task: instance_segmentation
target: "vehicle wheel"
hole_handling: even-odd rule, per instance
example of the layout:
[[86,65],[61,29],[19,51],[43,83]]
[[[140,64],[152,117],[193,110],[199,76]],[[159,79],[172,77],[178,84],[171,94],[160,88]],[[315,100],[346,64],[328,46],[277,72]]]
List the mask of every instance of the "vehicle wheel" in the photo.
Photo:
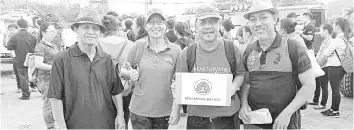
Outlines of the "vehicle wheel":
[[345,74],[340,84],[340,92],[346,97],[353,97],[353,73],[348,73],[346,74]]

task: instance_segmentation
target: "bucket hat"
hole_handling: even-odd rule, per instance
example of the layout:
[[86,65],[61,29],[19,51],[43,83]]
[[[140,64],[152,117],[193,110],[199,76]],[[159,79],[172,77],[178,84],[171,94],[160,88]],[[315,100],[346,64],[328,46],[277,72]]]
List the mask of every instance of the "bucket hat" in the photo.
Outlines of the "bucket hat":
[[91,9],[85,9],[81,11],[76,21],[76,22],[71,25],[71,29],[74,30],[74,27],[78,25],[79,24],[88,23],[95,24],[99,26],[100,26],[101,32],[105,32],[107,30],[105,26],[102,25],[102,22],[101,17],[98,12],[97,10]]

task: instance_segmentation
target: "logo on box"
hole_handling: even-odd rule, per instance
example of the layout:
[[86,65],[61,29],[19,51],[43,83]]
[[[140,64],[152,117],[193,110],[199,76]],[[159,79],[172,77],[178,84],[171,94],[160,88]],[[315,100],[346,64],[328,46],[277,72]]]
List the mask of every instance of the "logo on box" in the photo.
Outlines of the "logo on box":
[[212,86],[210,82],[211,81],[209,81],[205,79],[200,79],[202,80],[198,80],[195,84],[194,88],[197,94],[198,93],[200,95],[207,95],[211,92],[212,88]]

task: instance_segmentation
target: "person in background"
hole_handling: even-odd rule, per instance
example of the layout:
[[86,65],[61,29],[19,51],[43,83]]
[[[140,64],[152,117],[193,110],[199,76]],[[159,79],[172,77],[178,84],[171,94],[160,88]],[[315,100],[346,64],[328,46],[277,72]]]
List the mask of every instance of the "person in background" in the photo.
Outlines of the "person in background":
[[298,23],[294,22],[292,21],[294,20],[287,18],[280,20],[280,28],[279,33],[288,38],[290,38],[294,39],[302,46],[306,48],[307,48],[306,43],[305,45],[304,39],[297,34],[295,32],[295,28],[297,24]]
[[[320,81],[319,85],[316,84],[316,90],[315,90],[313,99],[311,103],[308,104],[313,105],[317,105],[313,108],[316,109],[325,109],[326,107],[327,102],[328,98],[328,82],[329,80],[328,75],[329,77],[328,69],[328,65],[330,65],[330,63],[327,65],[328,62],[321,65],[320,65],[322,69],[325,73],[325,75],[319,77],[319,81]],[[325,24],[321,26],[320,30],[320,34],[323,39],[324,37],[324,39],[317,54],[317,58],[318,58],[323,55],[323,53],[331,43],[333,39],[334,34],[332,25],[328,24]],[[319,98],[321,94],[321,89],[322,91],[322,96],[320,104],[319,103]],[[331,54],[334,56],[335,56],[335,54]]]
[[42,95],[43,106],[42,107],[43,117],[46,124],[47,129],[53,129],[55,128],[55,124],[54,119],[52,114],[52,110],[50,102],[47,96],[48,90],[49,89],[50,71],[51,70],[55,55],[62,49],[60,48],[59,48],[52,43],[51,42],[55,37],[57,35],[57,31],[54,24],[52,23],[43,23],[40,27],[39,38],[41,41],[36,45],[35,50],[35,66],[38,70],[37,79],[38,83],[37,84],[39,90]]
[[[136,41],[135,44],[129,53],[127,62],[122,69],[122,73],[128,72],[130,75],[126,75],[135,85],[129,109],[131,113],[130,117],[133,129],[167,129],[170,124],[174,125],[178,123],[180,115],[180,105],[175,103],[174,104],[171,86],[175,71],[175,67],[178,62],[177,58],[178,58],[181,51],[179,46],[170,42],[163,37],[166,30],[166,20],[161,10],[154,8],[148,11],[148,15],[146,21],[146,30],[149,32],[147,37]],[[138,62],[136,57],[142,57]],[[141,50],[142,52],[138,54],[135,52]],[[160,79],[157,82],[156,79]]]
[[239,49],[242,55],[244,53],[248,45],[254,42],[255,42],[256,38],[252,35],[252,33],[248,25],[246,25],[241,27],[240,27],[237,32],[236,34],[237,38],[237,40],[235,40],[239,43],[237,44]]
[[292,22],[296,22],[297,21],[297,17],[301,15],[298,15],[294,12],[292,12],[290,13],[286,16],[286,18],[291,19]]
[[[107,28],[107,32],[104,33],[104,37],[100,39],[100,43],[99,44],[102,50],[108,54],[112,56],[111,57],[118,66],[119,72],[121,72],[120,70],[122,66],[127,60],[129,50],[131,49],[134,44],[133,43],[133,42],[127,39],[118,36],[117,33],[118,27],[117,25],[118,23],[115,18],[109,15],[107,15],[103,17],[103,25]],[[120,74],[120,78],[124,88],[124,91],[122,92],[123,108],[125,124],[125,128],[128,129],[129,116],[130,116],[129,106],[132,94],[131,85],[130,81],[128,80]],[[121,55],[118,57],[119,53]]]
[[8,50],[14,50],[16,55],[15,60],[16,68],[19,76],[22,94],[22,96],[18,99],[25,100],[29,100],[31,92],[30,93],[29,88],[28,83],[29,85],[28,76],[28,67],[24,66],[24,62],[26,58],[27,53],[34,53],[34,49],[36,45],[37,41],[37,38],[33,35],[27,31],[28,27],[28,25],[27,21],[23,19],[18,19],[17,24],[19,27],[19,32],[12,36],[8,42],[7,47]]
[[126,27],[125,31],[127,34],[128,41],[129,40],[133,42],[137,41],[135,39],[135,35],[133,30],[132,29],[133,22],[132,19],[128,19],[126,20],[125,21],[125,27]]
[[[192,38],[187,37],[191,35],[189,30],[190,30],[187,22],[183,22],[177,21],[179,22],[176,22],[174,29],[175,27],[175,33],[176,33],[178,38],[175,43],[176,44],[180,46],[182,50],[189,45],[189,44],[194,42]],[[183,110],[185,110],[184,112],[186,113],[186,109],[185,109],[186,107],[187,106],[183,105]]]
[[133,24],[133,30],[136,37],[135,40],[138,40],[147,36],[148,36],[148,32],[145,30],[146,22],[145,17],[141,15],[142,16],[138,16],[135,21],[135,24]]
[[303,16],[305,17],[304,24],[305,25],[303,29],[303,32],[299,35],[303,38],[308,49],[312,49],[312,45],[314,40],[315,32],[315,27],[312,23],[313,15],[310,13],[304,13]]
[[233,30],[235,27],[232,23],[231,19],[226,19],[222,22],[223,30],[222,29],[223,33],[222,37],[228,40],[233,41],[233,38],[230,32],[232,28]]
[[[17,33],[18,31],[18,26],[15,24],[9,24],[7,28],[8,33],[4,35],[3,43],[5,48],[7,48],[7,44],[11,37]],[[16,65],[15,61],[16,62],[15,58],[16,56],[14,51],[11,51],[11,55],[13,60],[13,74],[10,76],[13,77],[15,80],[16,78],[17,88],[17,93],[20,93],[21,92],[21,88],[19,76],[17,70]]]
[[[340,59],[338,59],[338,56],[341,57],[343,54],[345,50],[346,46],[345,40],[349,40],[353,37],[351,25],[347,19],[340,17],[341,18],[336,18],[333,25],[333,30],[337,35],[329,44],[317,58],[316,58],[320,66],[325,64],[328,68],[328,77],[332,91],[332,104],[330,109],[320,112],[325,116],[332,117],[336,117],[337,119],[340,115],[339,112],[339,108],[341,100],[340,88],[340,82],[345,73],[345,72],[341,65]],[[339,53],[337,57],[336,53]]]
[[84,9],[79,14],[76,22],[71,25],[71,29],[77,33],[78,41],[68,49],[58,53],[54,58],[51,71],[51,75],[49,83],[49,88],[47,96],[50,100],[54,119],[58,129],[113,129],[117,128],[121,129],[125,129],[124,115],[122,107],[122,101],[121,92],[123,91],[123,87],[120,78],[116,75],[113,61],[109,55],[96,47],[99,40],[106,29],[102,24],[101,18],[97,10],[91,9]]
[[167,33],[166,31],[165,35],[171,43],[173,43],[178,39],[175,33],[174,28],[175,21],[172,19],[168,19],[167,22],[166,27],[167,25]]

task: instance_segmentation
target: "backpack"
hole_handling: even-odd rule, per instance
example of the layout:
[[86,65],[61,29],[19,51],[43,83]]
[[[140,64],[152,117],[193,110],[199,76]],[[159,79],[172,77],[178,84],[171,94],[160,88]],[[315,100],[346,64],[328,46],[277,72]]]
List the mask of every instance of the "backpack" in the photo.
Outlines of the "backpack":
[[[233,41],[228,40],[224,39],[223,40],[224,46],[227,59],[229,63],[233,77],[233,79],[235,78],[236,74],[236,66],[237,66],[235,53]],[[187,50],[187,64],[188,72],[191,72],[194,66],[196,58],[196,53],[197,45],[199,44],[195,43],[191,43],[193,44],[188,45]],[[235,93],[239,95],[238,91]],[[230,98],[234,98],[234,94],[233,96]]]
[[342,66],[346,73],[352,73],[354,72],[353,70],[354,64],[353,60],[354,56],[353,57],[354,51],[354,46],[352,41],[349,41],[347,40],[343,37],[341,37],[344,41],[346,43],[346,47],[343,54],[342,53],[342,57],[341,59],[336,50],[335,51],[335,52],[338,58],[339,59]]

